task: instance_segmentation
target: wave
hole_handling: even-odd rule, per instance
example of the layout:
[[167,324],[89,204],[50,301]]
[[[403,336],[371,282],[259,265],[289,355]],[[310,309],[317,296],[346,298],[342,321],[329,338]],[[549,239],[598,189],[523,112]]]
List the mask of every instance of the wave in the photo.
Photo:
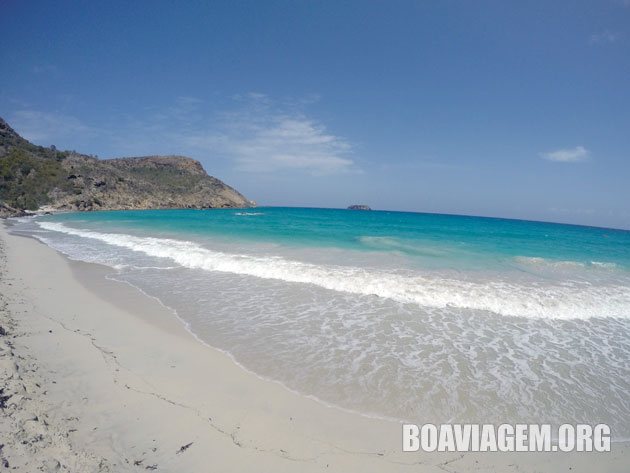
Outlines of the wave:
[[431,308],[449,308],[488,311],[501,315],[534,318],[569,319],[599,317],[630,318],[630,287],[619,284],[597,286],[586,282],[574,281],[543,285],[538,283],[525,284],[503,281],[472,282],[453,278],[430,275],[403,274],[352,267],[329,265],[319,265],[286,259],[278,256],[267,257],[227,253],[210,250],[194,242],[170,239],[91,231],[72,228],[60,223],[48,222],[36,222],[43,229],[95,240],[155,257],[168,259],[183,267],[245,275],[294,283],[312,284],[330,290],[368,296],[374,296]]
[[618,268],[617,264],[611,262],[607,262],[591,261],[590,263],[591,265],[599,268],[610,269],[618,269]]
[[618,267],[615,263],[609,262],[592,261],[587,263],[583,262],[567,260],[555,260],[538,257],[532,257],[518,256],[513,259],[519,264],[542,269],[550,269],[569,270],[579,268],[587,268],[606,269],[611,270],[618,269]]
[[433,247],[426,244],[420,244],[416,242],[387,236],[359,236],[359,242],[368,247],[373,249],[389,251],[395,251],[423,256],[440,257],[447,255],[446,249]]
[[257,216],[264,215],[264,213],[260,212],[236,212],[235,215],[240,216]]

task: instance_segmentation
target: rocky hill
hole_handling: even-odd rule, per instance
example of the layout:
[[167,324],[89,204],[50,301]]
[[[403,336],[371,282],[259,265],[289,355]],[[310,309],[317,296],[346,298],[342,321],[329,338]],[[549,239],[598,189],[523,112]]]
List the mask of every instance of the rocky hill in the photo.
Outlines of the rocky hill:
[[59,151],[52,147],[48,148],[34,145],[19,135],[0,117],[0,216],[14,215],[24,210],[35,210],[43,207],[61,210],[88,210],[249,207],[255,204],[218,179],[208,175],[198,161],[182,156],[155,156],[101,160],[94,157],[69,151]]

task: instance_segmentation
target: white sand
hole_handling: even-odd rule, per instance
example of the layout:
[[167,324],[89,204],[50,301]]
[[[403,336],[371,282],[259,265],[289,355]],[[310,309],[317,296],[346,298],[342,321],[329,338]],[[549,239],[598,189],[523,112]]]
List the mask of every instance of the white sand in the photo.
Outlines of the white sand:
[[245,371],[224,354],[198,342],[170,311],[130,286],[104,279],[107,270],[99,266],[71,262],[36,240],[9,235],[0,223],[0,244],[4,247],[0,286],[0,324],[9,334],[0,337],[0,377],[7,406],[0,415],[0,472],[4,461],[17,471],[144,471],[155,466],[157,471],[186,472],[278,472],[289,471],[384,472],[529,471],[630,472],[630,445],[614,444],[612,453],[576,453],[516,454],[402,453],[400,425],[327,407]]

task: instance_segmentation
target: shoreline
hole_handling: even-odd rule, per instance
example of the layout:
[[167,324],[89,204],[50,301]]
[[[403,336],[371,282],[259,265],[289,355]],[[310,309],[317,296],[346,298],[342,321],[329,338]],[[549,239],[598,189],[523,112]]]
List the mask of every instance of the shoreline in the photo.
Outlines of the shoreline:
[[[268,382],[277,384],[289,393],[295,395],[314,401],[326,408],[335,409],[353,415],[357,415],[366,418],[401,424],[405,422],[404,420],[392,418],[381,415],[362,412],[343,407],[323,400],[314,395],[301,392],[287,386],[281,381],[259,374],[248,368],[236,359],[236,357],[228,351],[214,346],[200,338],[189,326],[187,322],[178,315],[176,310],[164,304],[156,297],[148,294],[140,288],[128,282],[116,280],[105,275],[105,278],[113,282],[121,284],[125,284],[136,290],[146,297],[154,300],[173,315],[188,333],[199,343],[211,350],[213,350],[226,357],[239,368],[248,374],[257,378],[264,382]],[[96,263],[84,263],[72,260],[68,260],[72,263],[92,264],[99,265]]]
[[[4,225],[0,225],[0,241],[5,251],[1,285],[11,330],[14,355],[30,360],[35,367],[18,375],[42,388],[33,390],[26,411],[43,412],[49,431],[66,429],[66,434],[48,436],[40,430],[43,440],[29,444],[30,456],[20,471],[33,471],[37,462],[54,461],[49,471],[87,471],[140,471],[155,466],[158,471],[207,471],[208,465],[220,471],[472,471],[477,470],[518,471],[622,471],[630,461],[629,442],[615,443],[611,454],[559,453],[402,453],[400,423],[346,411],[293,391],[278,382],[260,376],[242,367],[232,356],[201,341],[165,305],[131,285],[105,277],[110,270],[96,264],[72,261],[36,239],[8,234]],[[1,453],[9,462],[20,466],[16,453],[20,448],[26,422],[43,424],[39,421],[25,420],[17,403],[11,430]]]
[[[321,399],[314,395],[302,392],[287,386],[281,381],[260,374],[248,368],[237,360],[235,356],[228,351],[212,345],[204,340],[191,329],[187,321],[180,317],[175,309],[163,303],[158,297],[148,294],[142,289],[129,282],[116,279],[112,274],[115,270],[109,266],[99,263],[92,263],[73,259],[67,255],[50,247],[34,236],[25,234],[18,237],[27,238],[55,252],[61,256],[71,269],[74,277],[82,282],[85,288],[93,292],[98,296],[102,298],[103,288],[100,293],[94,289],[103,284],[101,279],[105,279],[112,283],[111,292],[119,291],[120,286],[127,286],[133,290],[138,292],[143,296],[156,302],[162,308],[171,314],[185,331],[189,335],[198,343],[226,357],[240,369],[264,382],[269,382],[277,384],[289,393],[314,401],[326,408],[339,410],[348,414],[361,416],[370,419],[399,424],[407,422],[403,419],[398,419],[374,413],[368,413],[343,407]],[[142,306],[130,308],[121,303],[120,308],[124,310],[131,310],[135,316],[139,316],[152,323],[157,323],[153,320],[146,314],[142,315]],[[116,305],[118,299],[114,298],[112,302]]]

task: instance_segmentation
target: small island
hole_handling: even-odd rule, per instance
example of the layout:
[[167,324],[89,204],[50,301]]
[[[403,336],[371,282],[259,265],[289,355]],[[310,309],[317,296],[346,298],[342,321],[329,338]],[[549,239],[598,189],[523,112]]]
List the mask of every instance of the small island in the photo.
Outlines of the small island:
[[362,210],[367,211],[372,210],[368,205],[358,204],[354,204],[356,205],[351,205],[346,209],[353,210]]

